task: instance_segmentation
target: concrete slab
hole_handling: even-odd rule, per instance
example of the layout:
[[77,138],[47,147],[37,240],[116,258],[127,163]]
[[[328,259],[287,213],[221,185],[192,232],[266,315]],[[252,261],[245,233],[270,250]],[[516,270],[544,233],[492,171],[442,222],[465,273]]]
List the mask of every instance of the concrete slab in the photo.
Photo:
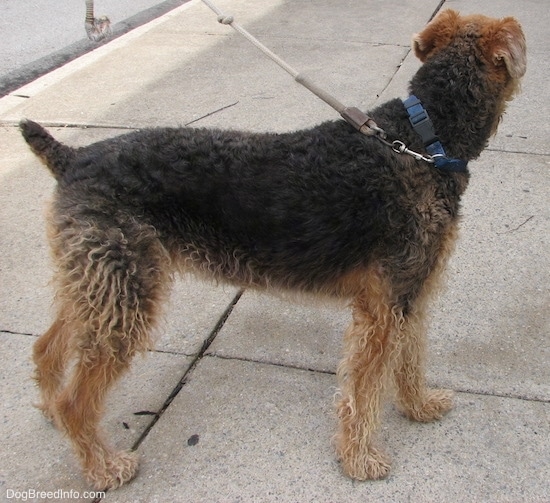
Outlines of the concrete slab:
[[393,98],[406,98],[409,94],[409,82],[421,65],[421,61],[416,58],[410,47],[404,59],[396,70],[396,72],[391,80],[381,93],[376,98],[371,107],[377,106]]
[[546,453],[550,445],[546,431],[550,415],[550,404],[511,399],[459,394],[456,408],[447,419],[439,423],[420,425],[409,422],[391,409],[387,410],[381,436],[393,458],[394,464],[391,476],[386,481],[361,483],[353,482],[342,475],[330,444],[335,424],[331,405],[335,382],[332,375],[261,364],[207,357],[199,365],[187,383],[141,447],[142,461],[140,476],[129,485],[107,495],[105,502],[204,501],[251,501],[349,502],[378,501],[382,502],[471,501],[501,501],[494,495],[503,495],[502,501],[546,501],[548,494],[540,483],[550,467]]
[[[284,131],[304,128],[325,120],[336,119],[340,117],[334,110],[314,96],[271,62],[241,39],[231,38],[219,48],[212,51],[212,55],[200,61],[199,66],[208,65],[211,69],[191,78],[181,73],[174,73],[172,82],[167,81],[157,84],[153,93],[158,93],[157,102],[166,91],[163,87],[182,87],[186,91],[176,99],[175,108],[167,117],[171,120],[178,120],[179,111],[192,104],[196,104],[208,99],[201,90],[207,87],[218,102],[201,108],[194,115],[193,120],[200,118],[205,110],[220,111],[195,122],[195,126],[234,128],[259,131]],[[301,41],[286,40],[284,44],[277,38],[270,47],[277,52],[294,55],[293,65],[305,73],[316,83],[347,104],[364,108],[387,84],[406,53],[402,47],[390,46],[375,46],[353,42],[342,41],[338,47],[332,42],[321,41],[316,44],[322,47],[323,56],[312,60],[307,48],[301,48]],[[354,68],[348,59],[374,61],[379,71],[373,72],[367,67]],[[213,73],[225,73],[223,83],[209,76]],[[341,58],[341,45],[345,47],[346,59]],[[348,77],[351,70],[354,76],[352,80]]]
[[[100,58],[3,114],[3,120],[17,121],[24,115],[38,120],[72,123],[95,123],[141,127],[148,125],[181,125],[227,107],[232,113],[224,116],[223,125],[261,130],[276,130],[301,127],[336,116],[335,112],[310,94],[230,28],[217,25],[213,12],[200,3],[189,7],[181,15],[172,17],[129,45],[114,49],[107,59]],[[265,42],[298,69],[308,74],[318,83],[350,105],[365,106],[388,84],[407,51],[410,35],[423,24],[438,4],[435,0],[413,9],[413,1],[404,2],[403,8],[412,15],[400,19],[402,41],[388,43],[387,25],[375,22],[383,13],[366,7],[350,20],[349,10],[341,9],[336,17],[329,3],[300,4],[290,8],[278,0],[262,3],[261,7],[250,0],[231,2],[231,7],[251,32],[270,33]],[[291,20],[314,16],[317,21],[298,27]],[[365,30],[367,19],[371,26]],[[206,125],[217,125],[210,120]],[[162,49],[162,58],[156,57]]]
[[216,285],[197,280],[191,277],[187,277],[175,282],[170,301],[166,307],[166,318],[159,331],[160,333],[155,345],[155,350],[194,356],[201,350],[203,344],[214,329],[227,308],[233,303],[238,292],[236,288],[223,285]]
[[[32,345],[37,338],[30,336],[0,332],[0,353],[6,357],[0,370],[0,380],[2,387],[2,402],[0,426],[0,435],[3,440],[3,447],[0,453],[0,476],[3,498],[8,489],[16,491],[38,490],[42,491],[71,490],[82,493],[90,488],[84,480],[71,447],[66,438],[52,426],[32,404],[38,402],[38,393],[31,376],[34,369],[30,358]],[[155,412],[160,409],[191,363],[191,359],[186,356],[152,352],[145,358],[137,358],[133,367],[122,379],[108,399],[103,425],[111,440],[119,449],[130,449],[149,424],[152,416],[148,414],[135,415],[143,411]]]
[[51,276],[49,260],[49,251],[45,237],[44,210],[54,185],[53,179],[25,146],[17,128],[0,126],[0,217],[0,330],[36,334],[43,332],[48,326],[51,301],[51,292],[47,286]]
[[[378,1],[358,4],[352,0],[341,0],[336,10],[331,0],[319,0],[313,3],[303,2],[289,2],[281,4],[270,16],[261,20],[254,32],[270,38],[283,37],[290,37],[309,42],[325,40],[338,44],[344,40],[375,44],[399,45],[407,48],[410,44],[412,33],[429,20],[438,5],[437,1],[418,2],[413,0],[400,0],[392,5]],[[236,2],[224,2],[232,9],[239,9],[239,17],[241,11],[238,5],[233,6]],[[361,60],[357,60],[358,66],[362,66]]]
[[348,308],[320,301],[308,304],[302,298],[298,301],[271,296],[266,293],[248,291],[243,295],[220,332],[208,350],[208,354],[229,358],[235,358],[334,373],[340,359],[343,333],[352,318]]
[[451,263],[448,289],[436,307],[432,331],[436,358],[435,362],[441,381],[458,389],[523,396],[548,400],[550,396],[550,349],[547,338],[550,331],[550,255],[550,209],[547,196],[549,189],[548,173],[549,159],[541,156],[492,152],[486,151],[479,160],[472,164],[472,178],[464,199],[464,215],[457,253]]

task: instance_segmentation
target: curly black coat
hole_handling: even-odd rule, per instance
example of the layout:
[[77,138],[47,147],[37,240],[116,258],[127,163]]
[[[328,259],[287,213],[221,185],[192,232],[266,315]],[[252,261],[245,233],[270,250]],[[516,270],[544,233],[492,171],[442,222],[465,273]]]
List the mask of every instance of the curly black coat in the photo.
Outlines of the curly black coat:
[[[459,217],[459,199],[468,182],[468,174],[437,170],[433,165],[397,154],[374,138],[361,135],[342,120],[324,123],[306,130],[282,134],[256,134],[237,131],[183,128],[162,128],[141,130],[75,150],[60,144],[35,122],[21,122],[22,133],[35,152],[44,159],[58,181],[55,211],[106,229],[125,215],[155,228],[162,243],[174,255],[194,249],[193,260],[206,261],[209,272],[239,281],[320,291],[346,272],[377,258],[402,269],[410,266],[414,248],[431,248],[435,254],[444,229]],[[416,44],[417,55],[426,61],[411,81],[410,92],[421,99],[449,156],[468,161],[476,158],[485,146],[505,107],[515,88],[520,56],[510,50],[502,78],[490,78],[495,71],[478,36],[458,37],[437,51],[435,35],[431,51]],[[421,140],[411,127],[401,100],[393,99],[369,113],[391,139],[398,138],[415,151],[424,151]]]

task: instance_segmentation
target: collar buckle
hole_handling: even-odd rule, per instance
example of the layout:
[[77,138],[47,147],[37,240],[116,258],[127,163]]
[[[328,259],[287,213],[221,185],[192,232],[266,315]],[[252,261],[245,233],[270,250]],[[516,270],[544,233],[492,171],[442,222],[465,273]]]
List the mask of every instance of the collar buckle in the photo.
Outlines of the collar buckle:
[[412,95],[403,101],[404,106],[409,116],[409,120],[416,133],[420,136],[427,151],[430,156],[429,162],[433,163],[437,168],[444,171],[463,172],[467,172],[467,161],[460,160],[447,157],[444,149],[435,132],[433,124],[426,110],[419,99],[416,96]]

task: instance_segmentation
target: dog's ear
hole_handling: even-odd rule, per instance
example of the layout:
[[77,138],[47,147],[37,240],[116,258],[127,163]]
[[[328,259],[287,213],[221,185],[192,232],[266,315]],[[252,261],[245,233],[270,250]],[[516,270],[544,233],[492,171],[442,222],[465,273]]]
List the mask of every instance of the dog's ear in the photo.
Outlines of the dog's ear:
[[423,63],[435,51],[442,47],[446,46],[457,32],[459,16],[458,12],[448,9],[438,14],[425,28],[422,32],[413,36],[412,45],[415,54]]
[[492,61],[497,67],[505,65],[510,76],[515,79],[518,79],[524,75],[526,70],[526,44],[524,35],[520,25],[513,17],[508,17],[499,21],[499,26],[493,37],[489,48]]

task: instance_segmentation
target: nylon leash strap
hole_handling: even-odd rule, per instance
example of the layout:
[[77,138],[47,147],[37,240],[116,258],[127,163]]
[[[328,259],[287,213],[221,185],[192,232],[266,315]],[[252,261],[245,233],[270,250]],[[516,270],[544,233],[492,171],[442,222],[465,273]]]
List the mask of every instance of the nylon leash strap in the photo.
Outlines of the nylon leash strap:
[[202,2],[218,15],[217,19],[219,23],[230,26],[242,35],[278,65],[293,77],[295,81],[306,88],[334,109],[350,124],[358,131],[367,136],[376,136],[380,138],[386,138],[385,132],[377,126],[373,119],[355,107],[348,107],[343,104],[334,97],[319,87],[306,76],[296,70],[260,42],[252,35],[234,20],[233,16],[227,15],[224,13],[209,0],[202,0]]

